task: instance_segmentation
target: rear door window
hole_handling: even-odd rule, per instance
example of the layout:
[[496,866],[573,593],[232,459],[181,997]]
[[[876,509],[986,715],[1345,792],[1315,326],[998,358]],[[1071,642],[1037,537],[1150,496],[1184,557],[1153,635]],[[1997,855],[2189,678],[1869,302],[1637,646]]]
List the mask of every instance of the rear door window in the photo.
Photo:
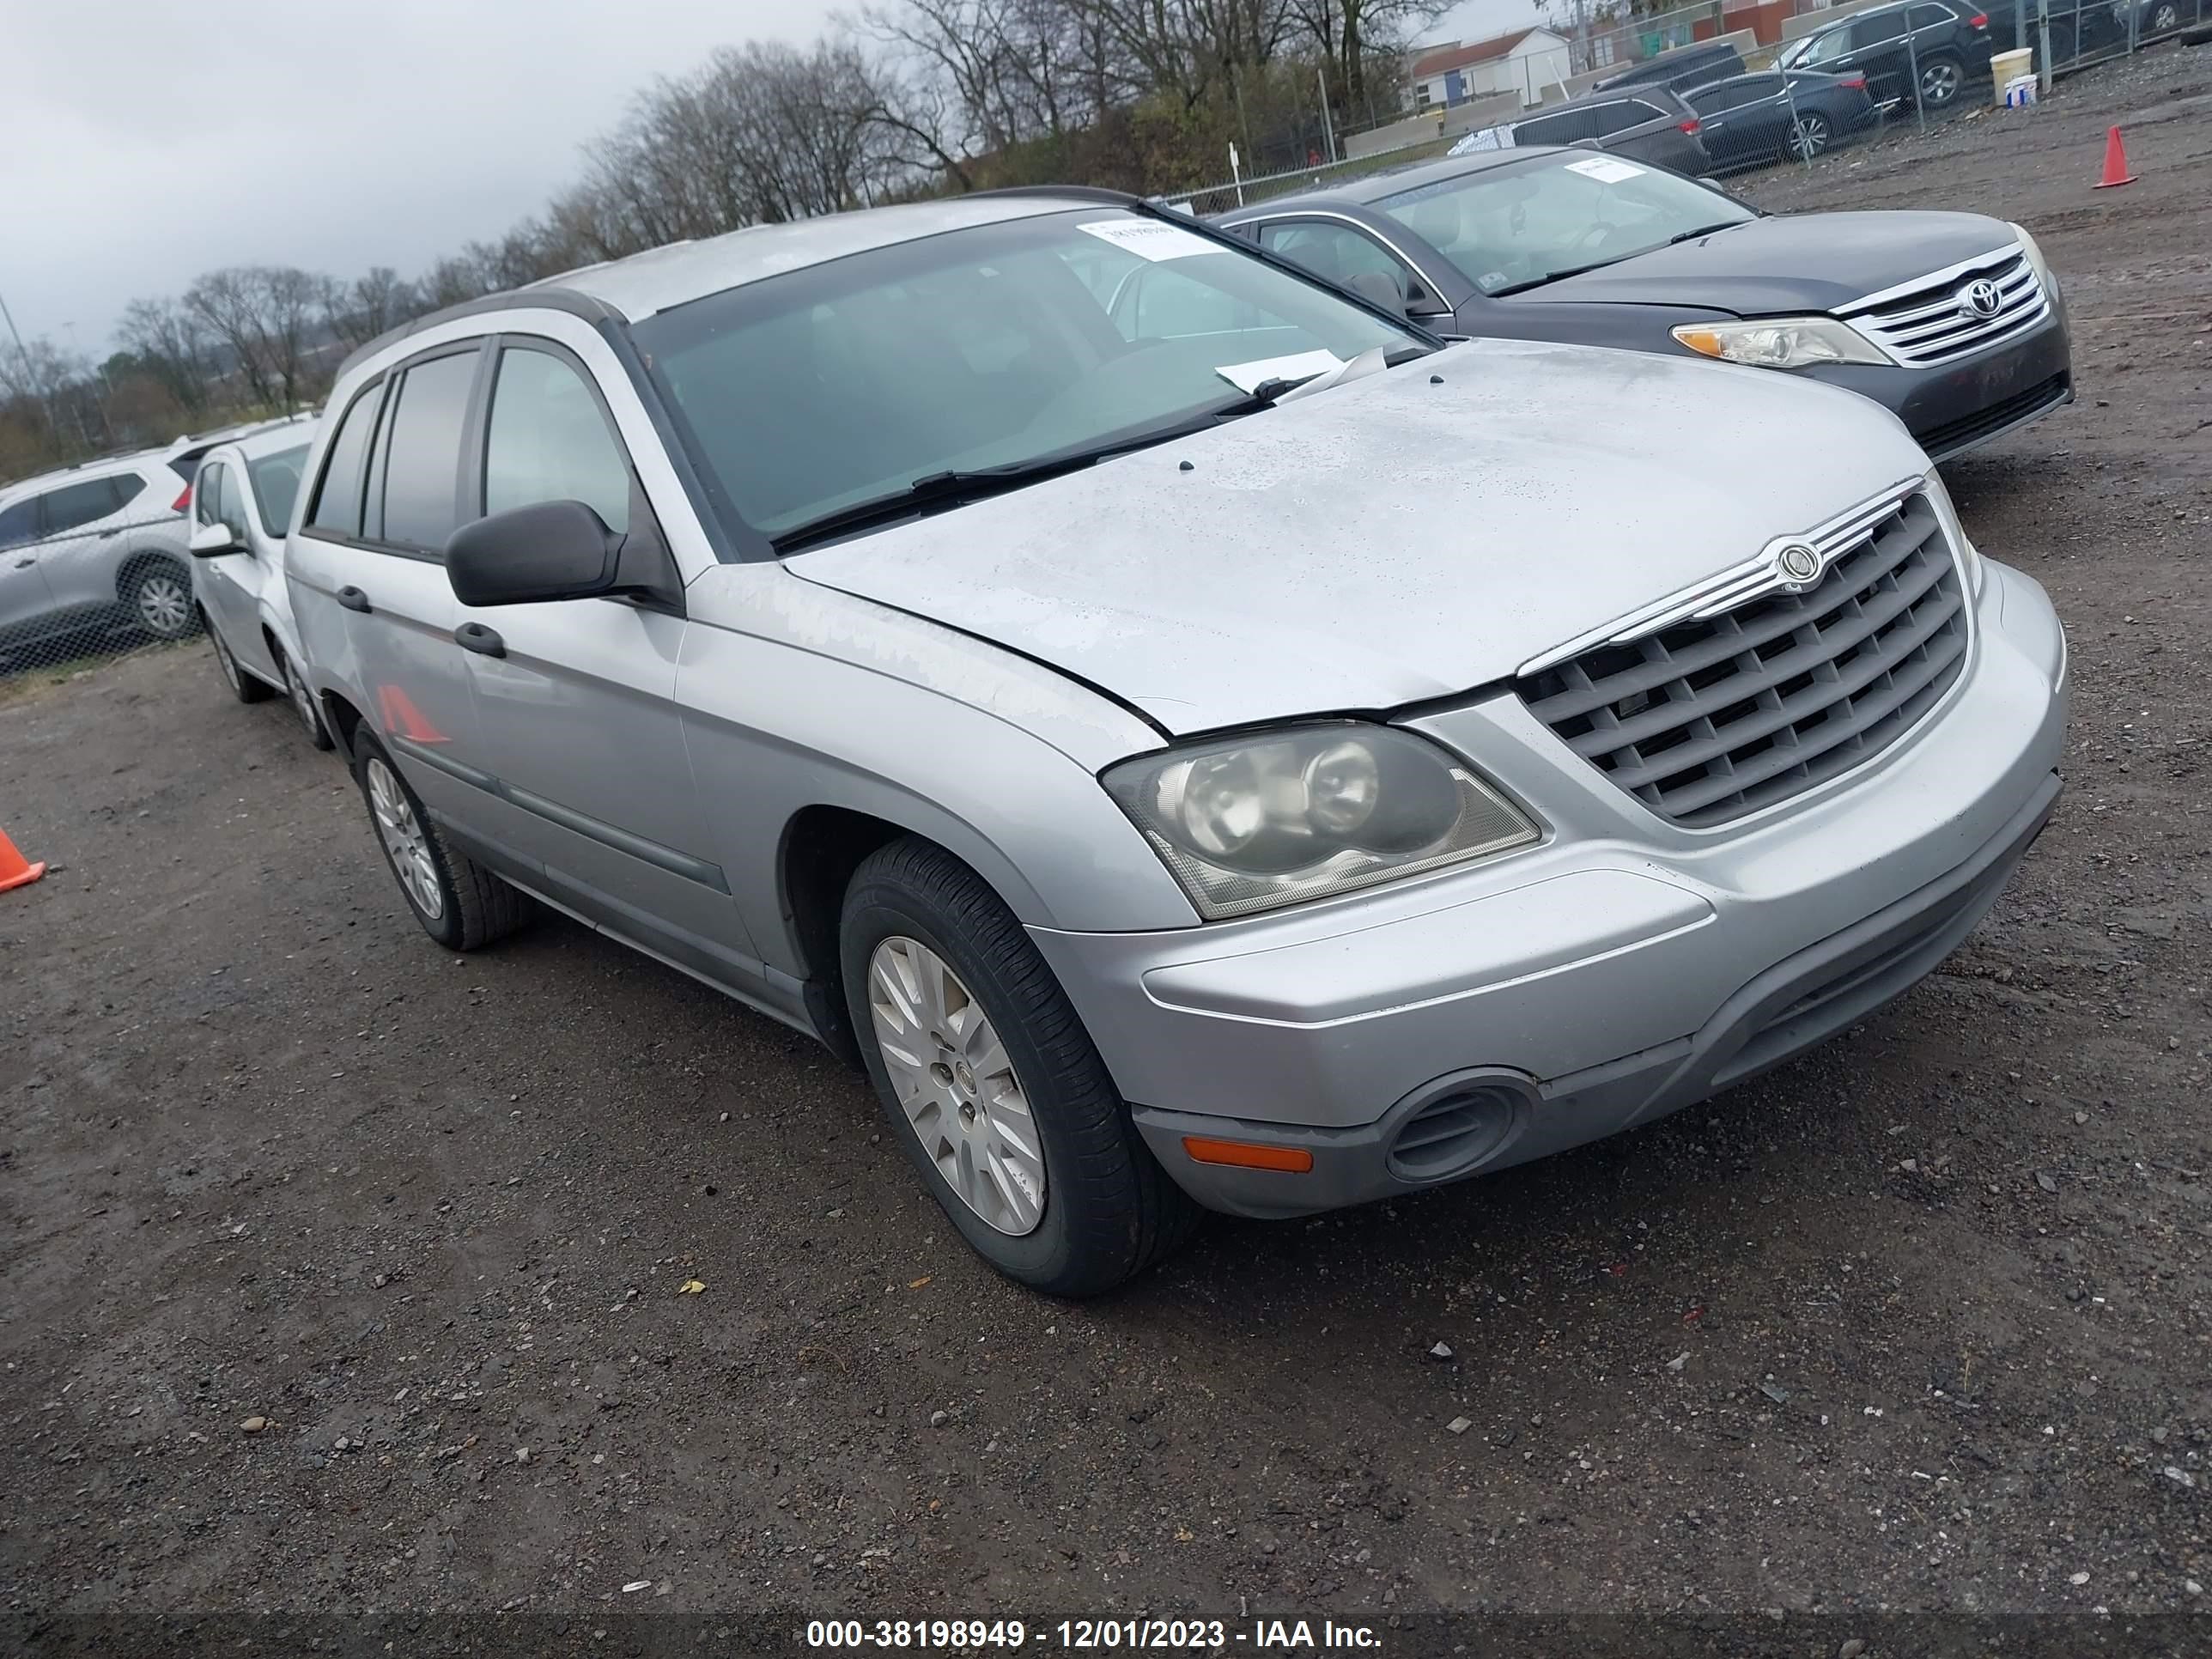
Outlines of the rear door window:
[[1515,130],[1516,145],[1565,145],[1598,136],[1596,118],[1591,108],[1579,108],[1535,118],[1517,124]]
[[368,446],[385,388],[380,380],[358,394],[347,410],[330,445],[314,501],[304,524],[308,528],[325,530],[351,538],[361,535],[362,489]]
[[417,362],[405,371],[398,389],[385,447],[380,538],[400,546],[430,551],[441,550],[457,526],[460,455],[464,428],[481,351],[474,344],[464,350]]
[[101,478],[74,483],[44,494],[40,497],[42,532],[48,537],[64,534],[109,516],[115,511],[114,495],[108,479]]
[[0,550],[21,545],[36,539],[38,536],[38,500],[33,496],[0,510]]
[[1850,27],[1850,37],[1855,49],[1863,49],[1901,39],[1906,33],[1904,14],[1893,12],[1865,15],[1855,20]]

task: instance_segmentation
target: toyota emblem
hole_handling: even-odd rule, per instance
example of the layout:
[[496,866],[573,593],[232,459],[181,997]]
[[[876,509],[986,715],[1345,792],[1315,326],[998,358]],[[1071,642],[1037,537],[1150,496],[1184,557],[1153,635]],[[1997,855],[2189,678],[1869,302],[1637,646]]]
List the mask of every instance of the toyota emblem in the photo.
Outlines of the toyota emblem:
[[1989,318],[1996,314],[2002,302],[2000,291],[1994,281],[1982,277],[1966,284],[1960,292],[1960,310],[1966,314],[1980,318]]
[[1790,544],[1779,548],[1775,556],[1776,568],[1788,591],[1801,591],[1820,575],[1821,558],[1814,547],[1802,544]]

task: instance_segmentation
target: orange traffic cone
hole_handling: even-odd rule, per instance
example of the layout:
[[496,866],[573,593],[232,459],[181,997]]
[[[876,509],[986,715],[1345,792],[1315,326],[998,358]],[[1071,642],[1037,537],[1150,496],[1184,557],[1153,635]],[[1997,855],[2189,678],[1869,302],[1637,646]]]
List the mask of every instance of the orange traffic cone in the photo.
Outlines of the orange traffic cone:
[[46,871],[46,864],[27,862],[4,834],[0,832],[0,893],[36,882]]
[[2136,177],[2129,171],[2121,131],[2118,125],[2109,128],[2102,177],[2094,187],[2107,188],[2127,185],[2136,181]]

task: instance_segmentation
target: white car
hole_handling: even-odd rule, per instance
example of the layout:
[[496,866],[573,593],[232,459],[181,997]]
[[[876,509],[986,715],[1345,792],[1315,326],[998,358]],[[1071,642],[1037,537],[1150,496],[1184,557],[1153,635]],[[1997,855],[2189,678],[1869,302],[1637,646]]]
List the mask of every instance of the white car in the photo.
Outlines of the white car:
[[189,549],[193,559],[193,596],[206,625],[224,681],[241,702],[260,702],[276,692],[284,693],[315,747],[328,750],[332,743],[304,674],[284,569],[285,538],[314,428],[287,422],[214,447],[200,457],[192,489]]

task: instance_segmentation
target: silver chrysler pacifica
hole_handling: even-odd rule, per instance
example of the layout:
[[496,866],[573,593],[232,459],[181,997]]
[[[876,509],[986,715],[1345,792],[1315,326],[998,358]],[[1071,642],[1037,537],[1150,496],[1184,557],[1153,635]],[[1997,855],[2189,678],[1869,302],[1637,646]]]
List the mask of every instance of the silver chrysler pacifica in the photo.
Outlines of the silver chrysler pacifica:
[[295,507],[286,562],[307,672],[408,906],[444,945],[487,945],[543,902],[706,981],[861,1062],[919,1176],[975,1249],[1014,1279],[1056,1294],[1106,1290],[1173,1248],[1205,1208],[1279,1218],[1420,1190],[1644,1123],[1784,1061],[1905,992],[1977,925],[2053,808],[2063,726],[2064,638],[2039,586],[1976,552],[1926,458],[1891,415],[1850,393],[1767,371],[1540,342],[1447,343],[1210,228],[1099,191],[990,194],[755,229],[647,253],[429,316],[366,348],[342,370]]

